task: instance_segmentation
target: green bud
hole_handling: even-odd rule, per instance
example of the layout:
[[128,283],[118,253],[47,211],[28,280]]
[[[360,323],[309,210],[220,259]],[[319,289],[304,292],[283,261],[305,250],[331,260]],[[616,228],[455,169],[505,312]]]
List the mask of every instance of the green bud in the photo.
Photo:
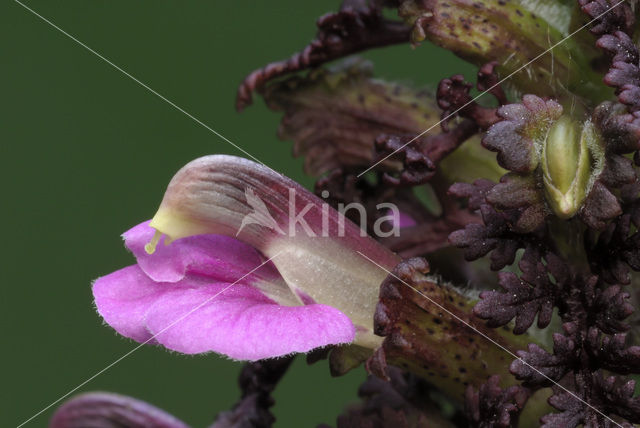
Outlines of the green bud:
[[598,139],[593,123],[588,119],[581,128],[579,123],[564,115],[550,127],[542,148],[542,162],[543,180],[548,202],[555,214],[561,218],[571,218],[582,205],[592,182],[591,177],[597,174],[597,168],[592,167],[592,149]]

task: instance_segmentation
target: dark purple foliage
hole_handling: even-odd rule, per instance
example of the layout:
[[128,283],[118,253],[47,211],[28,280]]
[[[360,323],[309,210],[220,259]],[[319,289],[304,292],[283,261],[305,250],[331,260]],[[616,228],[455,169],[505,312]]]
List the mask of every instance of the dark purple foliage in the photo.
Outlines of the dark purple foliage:
[[383,17],[379,5],[357,0],[344,2],[339,12],[326,14],[317,20],[318,32],[316,38],[299,53],[297,53],[287,60],[272,63],[249,74],[238,89],[236,104],[238,111],[251,104],[253,91],[260,88],[271,79],[311,67],[374,47],[409,42],[410,28],[401,22],[388,20]]
[[[479,317],[488,321],[487,325],[494,327],[500,327],[507,324],[515,318],[514,334],[521,334],[527,331],[538,316],[537,324],[540,329],[548,326],[551,320],[553,308],[557,304],[556,299],[566,280],[565,266],[552,255],[548,257],[547,265],[544,264],[534,250],[527,250],[519,264],[523,273],[520,277],[510,272],[500,272],[499,277],[499,284],[505,292],[491,291],[485,291],[480,294],[480,301],[474,308],[474,313]],[[550,278],[549,273],[553,276],[554,280]]]
[[[471,97],[470,92],[472,85],[466,82],[463,75],[455,75],[450,78],[441,80],[438,86],[436,97],[439,105],[442,110],[442,126],[445,131],[447,128],[447,124],[457,115],[472,120],[476,125],[482,129],[486,129],[501,119],[496,115],[497,109],[493,108],[482,107]],[[495,68],[497,62],[491,62],[482,67],[478,72],[477,83],[476,85],[479,91],[487,91],[493,95],[497,100],[500,105],[506,103],[506,96],[501,88],[498,84],[499,80]]]
[[527,350],[518,352],[519,359],[513,361],[510,369],[513,374],[526,385],[534,387],[547,386],[551,386],[555,382],[559,382],[571,369],[577,353],[577,344],[570,337],[576,327],[572,325],[564,325],[565,334],[557,333],[553,334],[553,353],[549,353],[539,346],[535,344],[530,344]]
[[470,426],[480,428],[508,428],[517,425],[517,421],[520,413],[529,396],[529,390],[520,386],[513,386],[503,390],[499,385],[500,380],[499,376],[491,376],[488,381],[477,390],[471,387],[468,388],[465,395],[465,409],[470,421]]
[[293,360],[293,356],[284,358],[266,360],[246,364],[242,370],[238,381],[242,394],[240,399],[231,410],[220,413],[210,428],[266,428],[271,427],[275,419],[268,409],[275,404],[271,394]]

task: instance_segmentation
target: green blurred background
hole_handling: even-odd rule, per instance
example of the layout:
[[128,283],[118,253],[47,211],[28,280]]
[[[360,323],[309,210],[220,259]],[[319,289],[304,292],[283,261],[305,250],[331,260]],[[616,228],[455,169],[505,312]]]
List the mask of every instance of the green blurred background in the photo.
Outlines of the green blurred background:
[[[121,337],[102,324],[92,305],[91,280],[133,262],[118,236],[128,228],[152,216],[173,173],[192,158],[211,153],[241,153],[13,1],[5,0],[0,7],[1,96],[0,119],[2,206],[2,252],[0,314],[3,330],[0,393],[0,427],[16,426],[137,345]],[[315,35],[315,18],[338,7],[338,1],[250,0],[235,1],[99,0],[25,0],[25,4],[269,165],[310,187],[313,181],[302,175],[301,161],[291,158],[291,144],[275,138],[279,115],[268,111],[260,100],[241,115],[234,111],[235,88],[244,76],[253,69],[299,50]],[[237,398],[236,376],[242,364],[212,355],[188,357],[145,346],[79,390],[106,390],[134,396],[162,407],[196,427],[207,426],[217,412],[229,408]],[[346,404],[356,400],[358,384],[366,377],[362,368],[340,379],[330,378],[325,361],[308,367],[300,357],[275,393],[277,427],[311,427],[321,422],[333,424]],[[414,50],[408,44],[379,50],[363,55],[375,62],[377,75],[434,87],[439,79],[460,71],[472,78],[473,69],[427,43]],[[25,426],[45,427],[53,407]]]

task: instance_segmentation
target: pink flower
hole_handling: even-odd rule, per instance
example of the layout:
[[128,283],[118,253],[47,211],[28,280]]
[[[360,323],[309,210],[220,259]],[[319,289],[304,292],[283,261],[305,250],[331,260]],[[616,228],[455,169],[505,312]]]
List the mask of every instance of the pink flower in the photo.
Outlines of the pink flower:
[[93,291],[98,311],[105,321],[121,334],[139,342],[159,343],[169,349],[188,354],[213,351],[240,360],[254,360],[297,352],[305,352],[321,346],[352,342],[356,329],[348,317],[335,308],[320,304],[299,305],[293,295],[288,296],[288,288],[272,264],[261,265],[264,259],[257,251],[248,245],[229,237],[218,235],[201,235],[180,239],[167,246],[162,246],[151,256],[143,248],[151,239],[155,231],[145,222],[124,233],[125,244],[137,258],[138,263],[98,279],[94,284]]
[[[391,269],[398,258],[369,238],[360,236],[358,228],[351,224],[347,228],[346,238],[329,237],[287,236],[275,231],[286,227],[285,216],[275,210],[270,195],[274,194],[275,184],[291,186],[293,182],[270,170],[242,159],[225,156],[212,156],[190,163],[174,177],[158,213],[151,223],[145,222],[124,233],[125,244],[137,259],[137,263],[96,280],[93,289],[96,307],[103,319],[120,334],[142,343],[158,344],[172,350],[187,354],[215,352],[240,360],[255,360],[308,351],[320,347],[354,342],[363,346],[376,347],[380,339],[373,335],[373,313],[377,300],[377,288],[386,275],[352,249],[355,243],[366,254]],[[241,221],[247,217],[246,203],[223,187],[248,173],[252,174],[253,195],[267,203],[262,209],[276,216],[277,227],[252,224],[245,227],[238,237],[252,245],[228,236],[208,232],[231,234],[241,229]],[[322,208],[320,200],[296,184],[296,190],[313,205],[309,212]],[[216,210],[230,210],[239,214],[223,218]],[[309,224],[319,226],[320,218],[311,214]],[[215,178],[205,174],[214,171]]]

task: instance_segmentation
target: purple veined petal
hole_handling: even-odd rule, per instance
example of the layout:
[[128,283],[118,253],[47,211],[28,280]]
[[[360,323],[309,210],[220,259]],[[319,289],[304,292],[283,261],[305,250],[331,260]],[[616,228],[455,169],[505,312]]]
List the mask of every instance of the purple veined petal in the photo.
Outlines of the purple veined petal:
[[319,304],[300,306],[285,306],[277,304],[252,287],[241,284],[234,285],[221,292],[219,284],[197,288],[176,288],[158,298],[147,314],[146,323],[149,330],[155,335],[158,342],[169,349],[188,354],[216,352],[238,360],[256,360],[281,356],[297,352],[307,352],[318,347],[352,342],[355,336],[355,327],[348,317],[335,308]]
[[54,414],[48,428],[119,428],[123,427],[132,428],[190,428],[186,424],[160,409],[145,402],[129,397],[110,393],[97,392],[79,395],[64,403]]
[[[325,238],[352,252],[361,251],[373,260],[390,269],[394,268],[399,260],[397,256],[368,236],[357,226],[301,185],[285,176],[265,166],[243,158],[225,155],[211,155],[194,160],[178,171],[171,180],[160,206],[150,225],[162,235],[167,235],[173,240],[186,237],[211,233],[235,237],[267,255],[272,240],[286,239],[294,246],[296,236]],[[157,249],[156,242],[150,242],[149,251]]]
[[100,278],[94,282],[92,289],[97,310],[104,320],[108,324],[119,333],[124,336],[140,342],[151,341],[148,343],[156,343],[146,328],[144,320],[148,309],[155,303],[158,298],[170,290],[171,284],[156,283],[145,274],[136,264],[122,269]]
[[[220,235],[202,235],[192,236],[176,240],[169,245],[164,245],[163,236],[153,255],[148,254],[145,250],[145,245],[151,241],[156,231],[148,225],[150,221],[146,221],[132,228],[123,234],[127,248],[133,252],[141,269],[154,281],[165,282],[177,282],[181,280],[189,273],[208,276],[221,281],[234,282],[251,271],[262,262],[260,254],[251,246],[231,237]],[[272,265],[266,265],[260,269],[262,275],[274,277],[279,276]]]

